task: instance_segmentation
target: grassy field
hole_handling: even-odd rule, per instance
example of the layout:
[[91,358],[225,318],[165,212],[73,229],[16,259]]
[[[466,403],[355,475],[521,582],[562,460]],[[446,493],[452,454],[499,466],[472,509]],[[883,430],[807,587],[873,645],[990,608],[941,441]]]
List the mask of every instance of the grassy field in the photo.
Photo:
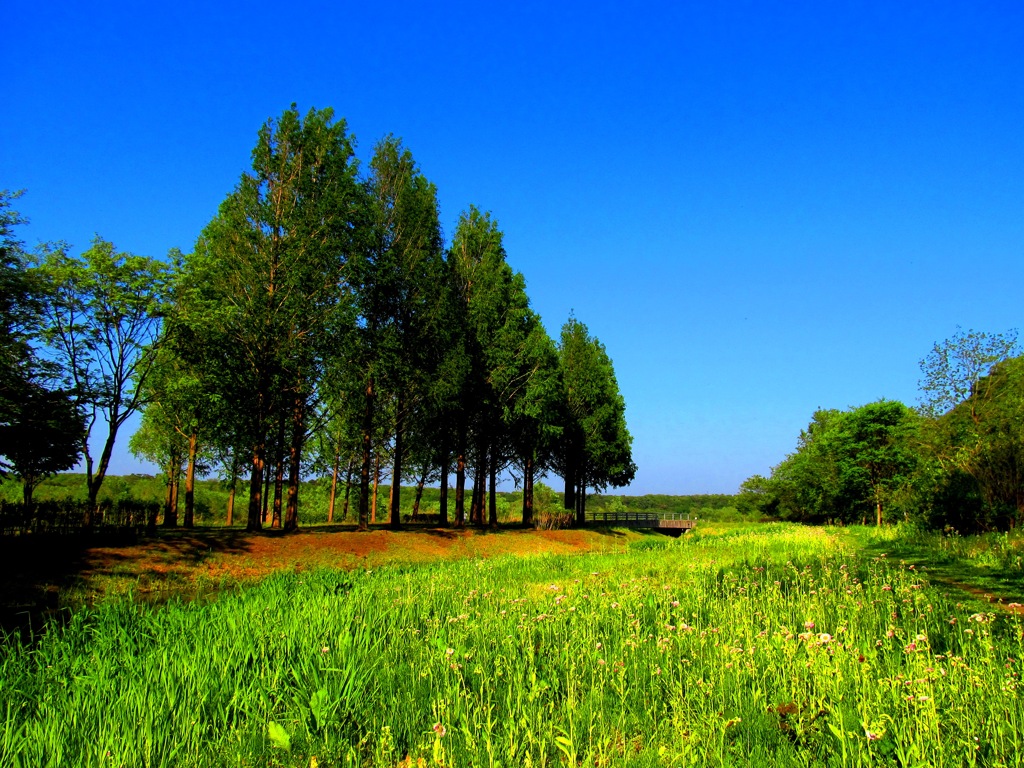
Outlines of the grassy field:
[[[9,637],[0,652],[0,764],[23,766],[558,766],[791,765],[996,766],[1021,764],[1024,710],[1019,699],[1022,629],[1016,606],[977,602],[946,575],[934,586],[923,563],[904,557],[912,539],[899,530],[835,530],[773,525],[710,525],[677,541],[633,534],[607,535],[569,555],[466,551],[452,559],[394,556],[348,563],[347,570],[319,560],[300,571],[279,569],[267,576],[235,574],[204,598],[153,603],[113,593],[31,638]],[[992,544],[963,540],[945,557],[978,559]],[[917,554],[939,545],[922,539]]]

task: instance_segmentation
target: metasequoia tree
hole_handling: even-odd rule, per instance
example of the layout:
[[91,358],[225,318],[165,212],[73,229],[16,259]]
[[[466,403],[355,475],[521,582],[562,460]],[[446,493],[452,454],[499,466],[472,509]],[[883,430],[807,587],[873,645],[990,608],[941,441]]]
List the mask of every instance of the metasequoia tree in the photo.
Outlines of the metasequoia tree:
[[559,355],[565,405],[567,413],[557,464],[565,482],[564,506],[575,511],[577,524],[585,521],[586,490],[589,486],[601,491],[608,486],[621,487],[632,481],[636,470],[631,453],[632,439],[625,422],[625,405],[617,384],[612,363],[601,343],[589,335],[587,327],[571,316],[562,329]]
[[287,528],[297,525],[298,485],[309,398],[322,368],[332,315],[343,311],[346,300],[344,273],[359,198],[352,145],[343,121],[333,122],[332,110],[310,110],[304,118],[293,107],[262,127],[252,155],[252,167],[222,204],[218,216],[206,227],[188,264],[192,274],[182,320],[194,329],[221,336],[228,376],[224,388],[240,411],[251,455],[247,530],[260,529],[268,437],[284,413],[289,481]]
[[363,412],[361,432],[359,523],[362,529],[368,524],[372,444],[381,395],[388,396],[394,417],[391,433],[394,438],[391,500],[389,514],[391,526],[399,526],[400,486],[406,454],[406,435],[417,411],[425,406],[432,370],[437,367],[431,353],[439,317],[436,300],[443,271],[443,245],[438,217],[435,187],[423,176],[409,151],[391,135],[378,143],[370,164],[370,175],[365,184],[363,229],[358,237],[359,246],[349,268],[359,315],[358,329],[359,365],[362,370]]

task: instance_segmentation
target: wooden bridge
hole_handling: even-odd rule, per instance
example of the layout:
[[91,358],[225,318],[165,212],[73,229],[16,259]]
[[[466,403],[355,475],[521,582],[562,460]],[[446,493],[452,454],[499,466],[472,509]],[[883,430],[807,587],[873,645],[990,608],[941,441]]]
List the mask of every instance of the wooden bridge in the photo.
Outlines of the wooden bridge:
[[676,537],[687,531],[692,530],[696,525],[696,521],[684,515],[671,513],[662,514],[657,512],[586,512],[586,526],[604,526],[648,529]]

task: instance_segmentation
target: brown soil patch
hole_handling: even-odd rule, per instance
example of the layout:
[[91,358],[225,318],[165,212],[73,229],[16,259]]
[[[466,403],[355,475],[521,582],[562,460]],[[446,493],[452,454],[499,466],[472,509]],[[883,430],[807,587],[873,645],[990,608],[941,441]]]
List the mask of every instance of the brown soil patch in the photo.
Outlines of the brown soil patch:
[[298,571],[316,568],[370,568],[392,563],[410,564],[469,557],[526,556],[624,550],[627,542],[643,534],[589,530],[535,531],[518,528],[472,529],[409,528],[397,531],[377,527],[362,533],[349,526],[320,526],[285,534],[275,530],[249,534],[236,530],[210,529],[162,531],[155,537],[138,541],[98,541],[94,538],[51,540],[30,537],[4,542],[0,558],[0,610],[32,612],[65,604],[66,595],[81,600],[130,590],[139,595],[181,593],[259,579],[278,571]]

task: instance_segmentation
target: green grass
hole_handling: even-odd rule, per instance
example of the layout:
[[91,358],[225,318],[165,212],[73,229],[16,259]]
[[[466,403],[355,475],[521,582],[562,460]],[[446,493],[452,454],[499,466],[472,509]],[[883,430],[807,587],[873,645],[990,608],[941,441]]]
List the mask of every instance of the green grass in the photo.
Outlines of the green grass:
[[674,542],[637,545],[625,554],[468,560],[429,566],[397,566],[348,573],[324,571],[274,576],[253,587],[224,591],[211,599],[147,607],[122,597],[76,613],[28,643],[10,638],[0,654],[0,765],[190,766],[348,766],[879,765],[1017,765],[1024,746],[1020,697],[1021,623],[1016,616],[951,601],[914,568],[864,551],[879,542],[863,531],[857,541],[823,530],[777,524],[710,526]]
[[885,557],[924,570],[933,584],[945,588],[953,594],[966,590],[983,597],[990,596],[995,600],[1024,602],[1024,534],[1016,531],[968,536],[921,530],[906,524],[881,529],[858,527],[835,530],[866,554]]

